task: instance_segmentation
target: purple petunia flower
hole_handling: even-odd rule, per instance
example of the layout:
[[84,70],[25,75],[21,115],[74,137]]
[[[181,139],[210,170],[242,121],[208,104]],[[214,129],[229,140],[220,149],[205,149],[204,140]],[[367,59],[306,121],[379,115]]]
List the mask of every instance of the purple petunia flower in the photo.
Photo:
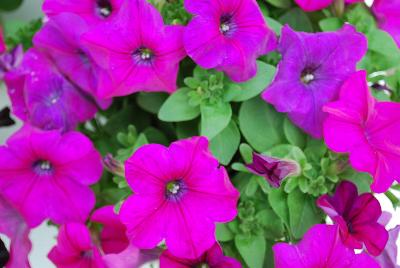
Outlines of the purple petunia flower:
[[366,193],[358,195],[357,187],[352,183],[347,181],[342,181],[337,188],[334,196],[322,195],[317,201],[318,206],[339,226],[340,234],[344,244],[350,248],[361,249],[364,243],[370,255],[378,256],[384,249],[388,239],[388,233],[385,228],[378,221],[382,213],[379,201],[370,193]]
[[294,175],[299,173],[299,165],[294,161],[282,159],[275,158],[259,154],[253,152],[253,161],[251,164],[247,164],[246,167],[253,173],[260,176],[263,176],[272,187],[280,187],[282,180],[289,176]]
[[12,103],[12,112],[20,119],[42,129],[59,129],[66,131],[74,129],[77,124],[92,118],[95,114],[97,110],[95,103],[89,96],[80,91],[60,74],[43,54],[34,49],[30,49],[24,56],[23,62],[19,68],[7,73],[5,79],[8,90],[8,94]]
[[164,239],[170,253],[180,258],[197,259],[215,243],[215,222],[227,222],[233,220],[237,213],[237,201],[240,193],[232,186],[226,171],[211,154],[208,148],[208,140],[203,137],[194,137],[172,143],[169,148],[156,144],[144,145],[135,152],[125,163],[127,181],[135,194],[129,197],[123,204],[120,211],[120,217],[123,224],[127,226],[127,234],[133,244],[139,248],[152,249]]
[[276,48],[276,37],[272,30],[268,28],[260,9],[255,0],[245,0],[241,1],[237,0],[206,0],[202,1],[194,0],[184,0],[186,10],[195,15],[186,28],[184,35],[184,45],[188,54],[197,64],[206,69],[215,68],[220,71],[224,71],[234,81],[239,82],[248,80],[257,73],[256,58],[271,51]]
[[345,246],[342,242],[339,236],[338,227],[334,225],[327,225],[319,224],[312,227],[304,236],[301,242],[296,245],[292,245],[285,243],[278,243],[273,246],[275,264],[275,268],[309,268],[313,267],[336,268],[380,268],[378,264],[372,257],[365,253],[359,254],[355,254],[353,250]]
[[62,74],[68,77],[69,81],[73,81],[77,86],[95,99],[101,108],[105,109],[111,104],[111,100],[97,100],[96,97],[98,74],[98,67],[82,45],[80,40],[81,36],[89,30],[89,25],[83,19],[76,15],[71,13],[63,13],[50,19],[34,37],[33,42],[36,48],[49,56]]
[[0,146],[0,192],[18,208],[26,219],[30,227],[35,227],[48,218],[57,224],[61,224],[71,221],[85,221],[95,202],[95,196],[89,185],[96,183],[100,178],[102,171],[101,158],[90,140],[81,133],[72,131],[63,135],[58,131],[42,131],[27,125],[7,140],[7,145]]
[[393,38],[397,44],[400,49],[400,1],[396,0],[374,0],[372,8],[373,13],[377,17],[380,28],[385,31],[389,33]]
[[11,71],[19,67],[22,62],[24,53],[22,45],[18,45],[9,52],[5,52],[1,54],[0,55],[0,81],[4,79],[6,73]]
[[95,25],[107,21],[114,19],[118,12],[124,0],[45,0],[42,8],[44,13],[51,18],[58,15],[62,13],[73,13],[78,15],[84,19],[92,25]]
[[140,91],[161,91],[172,92],[176,90],[176,81],[178,73],[179,63],[185,56],[182,40],[183,26],[164,26],[162,17],[156,9],[144,0],[127,0],[124,4],[116,20],[109,24],[103,24],[84,35],[84,43],[94,59],[104,70],[100,73],[98,93],[100,97],[107,98],[126,95]]
[[346,24],[342,29],[336,32],[311,33],[295,32],[288,25],[283,28],[278,50],[282,55],[282,59],[278,66],[278,70],[274,80],[262,95],[264,100],[274,105],[279,112],[285,112],[294,123],[315,138],[320,138],[322,134],[322,126],[325,115],[321,109],[324,104],[337,98],[340,87],[344,80],[356,70],[356,64],[363,56],[367,50],[367,40],[363,35],[355,31],[353,26]]
[[224,256],[221,246],[217,243],[216,243],[200,257],[194,260],[183,258],[178,258],[173,255],[167,250],[162,253],[160,257],[160,268],[182,268],[201,267],[224,268],[242,268],[240,262],[235,259],[230,257]]

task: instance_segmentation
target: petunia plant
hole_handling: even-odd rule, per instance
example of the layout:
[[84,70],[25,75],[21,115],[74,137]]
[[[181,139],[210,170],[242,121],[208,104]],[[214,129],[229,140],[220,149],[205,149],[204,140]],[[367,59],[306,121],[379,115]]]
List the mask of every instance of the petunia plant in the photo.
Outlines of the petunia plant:
[[[398,267],[396,242],[400,228],[388,222],[400,216],[389,214],[379,201],[388,197],[394,209],[400,205],[400,103],[400,1],[394,0],[316,0],[43,0],[43,16],[29,23],[15,24],[7,20],[0,20],[0,73],[1,89],[8,96],[7,107],[0,107],[0,131],[17,123],[19,127],[0,146],[0,235],[0,266],[11,268],[30,268],[30,253],[35,244],[30,238],[31,231],[42,224],[57,226],[58,233],[46,258],[58,268],[134,268],[139,267],[186,268],[196,267],[225,268],[301,268]],[[18,7],[5,1],[0,6],[0,12]]]

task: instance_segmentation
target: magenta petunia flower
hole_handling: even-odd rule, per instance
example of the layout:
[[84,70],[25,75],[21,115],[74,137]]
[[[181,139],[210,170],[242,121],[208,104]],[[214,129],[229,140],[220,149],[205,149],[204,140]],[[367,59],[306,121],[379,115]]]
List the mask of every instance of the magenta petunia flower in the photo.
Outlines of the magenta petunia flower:
[[273,246],[275,264],[275,268],[309,268],[313,267],[336,268],[380,268],[378,264],[372,257],[365,253],[359,254],[355,254],[353,250],[345,246],[340,239],[337,226],[333,225],[327,225],[319,224],[312,227],[304,236],[301,242],[296,245],[293,245],[285,243],[278,243]]
[[193,19],[190,21],[185,30],[184,37],[184,45],[188,54],[197,64],[206,69],[215,68],[220,71],[224,71],[233,81],[237,82],[246,81],[255,75],[257,71],[256,58],[271,51],[276,48],[276,37],[272,30],[268,28],[260,9],[255,0],[236,1],[238,0],[223,0],[219,1],[213,0],[197,1],[199,0],[184,0],[186,10],[194,15]]
[[[314,11],[320,10],[326,8],[331,5],[334,1],[335,0],[295,0],[296,4],[305,11],[309,12]],[[347,4],[350,4],[358,2],[362,2],[365,0],[345,0],[346,5]]]
[[[62,13],[73,13],[78,15],[84,19],[92,25],[94,25],[108,21],[109,21],[115,18],[124,0],[45,0],[42,8],[44,13],[51,18],[58,15]],[[73,30],[79,30],[78,28]]]
[[283,179],[289,176],[294,175],[299,173],[299,165],[294,161],[270,157],[265,155],[259,154],[253,152],[253,161],[251,164],[247,164],[246,166],[248,170],[257,175],[264,177],[271,186],[276,188],[280,186]]
[[138,149],[126,163],[126,175],[127,181],[135,194],[129,197],[123,204],[120,211],[120,219],[127,227],[128,236],[134,245],[140,248],[147,249],[153,248],[164,239],[170,253],[178,257],[193,259],[198,258],[215,243],[215,222],[227,222],[233,220],[237,213],[236,207],[239,193],[232,185],[226,171],[211,154],[208,148],[208,140],[204,137],[194,137],[172,143],[169,148],[155,144],[145,145]]
[[381,266],[381,267],[386,268],[400,268],[400,266],[397,262],[397,257],[399,250],[397,246],[397,242],[399,237],[400,230],[400,226],[396,226],[396,227],[390,230],[389,231],[389,237],[388,242],[384,250],[381,255],[377,256],[376,259]]
[[[55,64],[59,71],[86,93],[91,95],[95,100],[97,88],[98,67],[94,62],[84,47],[82,47],[80,40],[81,36],[89,30],[89,25],[81,18],[77,15],[70,13],[62,13],[48,21],[34,37],[33,42],[36,48],[49,56]],[[107,108],[111,104],[111,100],[96,100],[103,109]]]
[[106,266],[99,251],[92,241],[90,233],[86,226],[81,223],[68,223],[61,226],[59,232],[57,239],[57,245],[49,252],[48,257],[58,268],[66,268],[81,267],[106,268]]
[[377,222],[382,215],[382,211],[378,200],[370,193],[365,193],[358,196],[357,186],[348,181],[342,181],[337,188],[334,196],[323,195],[317,200],[317,204],[339,227],[341,237],[345,245],[351,248],[358,249],[362,249],[364,243],[370,255],[378,256],[384,249],[388,239],[388,233],[383,225]]
[[94,101],[84,95],[58,72],[49,60],[41,53],[34,49],[30,49],[25,55],[22,63],[19,68],[7,73],[5,79],[12,104],[12,112],[22,120],[42,129],[59,129],[66,131],[74,129],[77,124],[92,118],[95,114],[97,109]]
[[379,102],[374,99],[369,91],[367,83],[365,71],[359,71],[348,78],[341,88],[339,100],[328,104],[324,106],[324,111],[329,114],[324,123],[324,138],[327,145],[332,151],[344,153],[347,152],[350,154],[350,164],[358,171],[370,173],[374,179],[371,189],[375,192],[381,193],[386,191],[396,179],[400,183],[400,167],[398,164],[400,160],[398,149],[400,145],[400,136],[393,133],[400,133],[400,104],[392,102]]
[[31,243],[29,239],[29,234],[30,230],[25,220],[16,208],[8,202],[5,198],[0,195],[0,233],[5,235],[11,240],[10,249],[10,257],[5,267],[10,268],[30,268],[28,257],[28,255],[31,249]]
[[335,32],[311,33],[295,32],[288,26],[283,27],[278,50],[282,55],[282,59],[278,66],[278,70],[274,80],[262,94],[263,99],[276,107],[277,111],[287,113],[292,122],[317,139],[322,137],[322,126],[325,115],[322,110],[323,105],[337,98],[340,87],[346,78],[356,70],[356,64],[367,51],[367,42],[365,36],[355,31],[353,26],[346,24],[342,29]]
[[58,224],[62,224],[71,221],[85,221],[95,202],[95,196],[89,186],[99,180],[102,172],[101,157],[94,147],[91,141],[82,134],[72,131],[62,135],[57,131],[43,131],[26,126],[9,138],[6,145],[0,147],[0,192],[18,207],[26,219],[30,227],[35,227],[47,218]]
[[217,243],[216,243],[200,257],[194,260],[176,257],[167,250],[164,251],[160,257],[160,268],[183,268],[200,267],[223,268],[242,268],[240,262],[235,259],[230,257],[224,256],[221,246]]
[[172,92],[176,90],[176,81],[180,61],[185,57],[185,53],[182,42],[183,26],[164,26],[162,17],[156,9],[144,0],[130,0],[125,2],[116,20],[109,24],[103,24],[84,35],[84,43],[94,59],[104,70],[100,73],[98,95],[104,98],[127,95],[139,91],[161,91]]
[[397,0],[374,0],[372,10],[378,21],[379,27],[390,34],[396,42],[400,48],[400,2]]

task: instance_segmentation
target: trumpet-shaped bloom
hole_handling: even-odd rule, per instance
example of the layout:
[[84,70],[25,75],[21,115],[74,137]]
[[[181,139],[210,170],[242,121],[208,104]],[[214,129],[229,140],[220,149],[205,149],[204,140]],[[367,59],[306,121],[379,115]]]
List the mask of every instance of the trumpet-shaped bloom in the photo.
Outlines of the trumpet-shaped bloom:
[[164,239],[170,253],[178,257],[193,259],[198,258],[215,243],[215,222],[227,222],[233,220],[237,213],[236,207],[239,193],[232,185],[226,171],[210,153],[207,139],[203,137],[195,137],[174,142],[168,148],[157,144],[145,145],[138,149],[126,163],[126,180],[135,193],[123,203],[120,212],[121,221],[127,226],[127,234],[132,243],[140,248],[147,249],[153,248]]
[[[7,262],[6,268],[30,268],[28,257],[28,255],[31,249],[31,243],[29,239],[29,234],[30,230],[25,220],[14,206],[7,201],[4,197],[0,195],[0,233],[4,234],[11,240],[9,258]],[[0,264],[1,267],[5,266]]]
[[324,111],[329,115],[324,123],[324,138],[327,145],[332,151],[350,154],[350,164],[358,171],[370,173],[374,179],[371,189],[376,192],[385,192],[396,179],[400,183],[400,167],[398,164],[400,160],[399,145],[400,147],[400,135],[395,134],[400,132],[400,104],[392,102],[378,102],[372,97],[367,84],[365,71],[359,71],[348,78],[341,88],[339,100],[328,104],[324,106]]
[[275,268],[309,268],[313,267],[336,268],[379,268],[378,263],[366,253],[359,254],[355,254],[353,249],[347,248],[342,242],[336,225],[326,225],[318,224],[311,228],[304,236],[301,242],[296,245],[292,245],[285,243],[278,243],[273,246],[275,264]]
[[262,96],[264,100],[274,105],[277,111],[287,113],[292,122],[317,139],[322,136],[322,129],[323,121],[326,117],[322,110],[323,105],[336,99],[342,84],[356,69],[356,64],[363,56],[367,50],[367,42],[365,36],[355,31],[353,26],[346,24],[342,29],[335,32],[311,33],[295,32],[288,25],[283,28],[278,50],[282,55],[282,59],[278,66],[278,70],[274,80],[264,92]]
[[390,34],[396,42],[400,48],[400,2],[396,0],[374,0],[372,8],[373,12],[378,19],[379,27]]
[[268,28],[260,9],[255,0],[246,0],[242,1],[234,0],[221,0],[223,1],[209,0],[202,1],[194,0],[184,0],[186,10],[194,15],[193,19],[189,23],[185,30],[184,37],[184,45],[188,54],[197,64],[206,69],[213,68],[224,72],[234,81],[239,82],[248,80],[256,74],[257,70],[256,61],[257,57],[263,55],[276,48],[276,37],[272,30]]
[[58,131],[42,131],[31,127],[27,125],[8,139],[7,144],[0,147],[0,192],[9,200],[18,207],[30,226],[35,227],[47,218],[58,224],[72,221],[84,222],[95,203],[95,195],[88,186],[99,181],[102,171],[101,158],[90,140],[82,134],[72,131],[63,135]]
[[100,74],[99,80],[98,96],[105,98],[127,95],[139,91],[161,91],[172,92],[176,90],[176,81],[180,61],[185,57],[185,53],[182,42],[183,26],[164,26],[162,17],[155,8],[144,0],[130,0],[125,2],[117,18],[109,24],[103,24],[84,35],[84,41],[87,48],[96,62],[104,69]]
[[48,130],[53,129],[59,129],[66,131],[74,129],[78,123],[91,119],[95,114],[97,109],[94,101],[86,96],[61,75],[58,72],[46,56],[34,49],[30,49],[25,55],[22,63],[20,67],[6,74],[5,80],[8,90],[8,94],[12,103],[12,112],[22,120],[42,129]]
[[160,268],[183,268],[200,267],[223,268],[242,268],[240,262],[233,258],[224,256],[221,246],[217,243],[216,243],[200,257],[196,259],[192,259],[178,258],[173,255],[167,250],[164,251],[160,257]]
[[[51,18],[58,15],[62,13],[73,13],[78,15],[84,19],[92,25],[94,25],[112,20],[116,17],[121,6],[124,0],[45,0],[42,8],[45,14]],[[73,30],[79,30],[78,28]]]
[[[55,64],[62,74],[69,78],[69,81],[73,81],[77,86],[95,99],[97,89],[98,71],[98,67],[91,58],[87,51],[81,44],[80,37],[89,30],[89,25],[81,18],[77,15],[70,13],[63,13],[50,19],[34,37],[33,42],[36,48],[48,55]],[[111,100],[96,100],[102,108],[106,108],[111,104]]]
[[388,233],[384,227],[378,221],[382,214],[381,208],[378,200],[370,193],[366,193],[358,195],[357,187],[352,183],[347,181],[342,181],[336,189],[334,196],[322,195],[317,201],[318,206],[339,226],[341,238],[346,246],[353,248],[362,249],[364,243],[370,255],[378,256],[383,250],[388,240]]

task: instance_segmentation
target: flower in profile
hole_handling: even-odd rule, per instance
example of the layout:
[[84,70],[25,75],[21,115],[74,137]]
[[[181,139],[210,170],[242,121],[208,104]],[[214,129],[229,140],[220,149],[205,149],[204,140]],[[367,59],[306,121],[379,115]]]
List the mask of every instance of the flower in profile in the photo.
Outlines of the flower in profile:
[[102,173],[101,157],[94,147],[91,141],[81,133],[72,131],[63,135],[58,131],[42,131],[27,125],[9,138],[6,145],[0,147],[0,192],[19,209],[30,227],[35,227],[48,218],[57,224],[61,224],[71,221],[77,221],[82,222],[86,220],[95,203],[95,196],[89,186],[99,180]]
[[380,268],[378,264],[372,257],[365,253],[359,254],[355,254],[353,249],[346,247],[342,242],[339,236],[338,230],[336,225],[329,225],[317,224],[310,229],[303,237],[302,241],[295,245],[284,243],[278,243],[273,246],[275,264],[275,268],[308,268],[313,267],[336,268],[361,268]]
[[400,167],[398,164],[400,160],[399,150],[400,142],[400,136],[395,134],[400,132],[400,104],[392,102],[379,102],[374,99],[369,91],[367,83],[365,71],[360,71],[350,76],[341,88],[339,100],[328,104],[324,106],[324,110],[328,115],[324,123],[324,136],[325,142],[330,149],[336,152],[351,154],[349,160],[353,168],[361,172],[368,172],[373,176],[374,181],[370,188],[375,192],[381,193],[386,191],[396,179],[400,183]]
[[92,241],[90,233],[86,226],[81,223],[68,223],[61,226],[59,232],[57,239],[57,245],[49,252],[48,257],[58,268],[85,267],[107,268],[98,249]]
[[184,45],[188,54],[197,64],[206,69],[215,68],[220,71],[224,71],[233,81],[238,82],[246,81],[255,75],[257,71],[256,61],[257,57],[263,55],[276,48],[276,37],[273,31],[268,28],[257,2],[253,0],[239,1],[231,1],[227,0],[217,1],[207,0],[203,1],[191,0],[186,0],[184,3],[186,10],[194,16],[185,29],[184,38]]
[[378,21],[379,27],[391,35],[400,48],[400,2],[396,0],[374,0],[372,10]]
[[127,0],[124,4],[116,19],[109,24],[102,24],[84,35],[84,42],[93,59],[104,69],[100,74],[99,81],[98,95],[103,98],[110,98],[114,96],[122,96],[141,91],[161,91],[172,92],[176,90],[176,81],[180,62],[185,56],[182,40],[183,26],[165,26],[162,17],[156,9],[144,0]]
[[235,259],[230,257],[224,256],[221,246],[217,243],[216,243],[200,257],[196,259],[190,259],[180,258],[176,257],[167,250],[162,253],[160,257],[160,268],[182,268],[201,267],[224,268],[242,268],[240,262]]
[[98,74],[98,67],[91,58],[89,54],[81,44],[80,37],[89,30],[89,26],[80,16],[70,13],[64,13],[53,17],[35,34],[33,40],[34,46],[39,50],[48,55],[57,67],[59,71],[77,86],[96,100],[103,109],[108,107],[111,103],[111,100],[97,100],[96,97]]
[[246,166],[248,170],[257,175],[264,177],[271,186],[276,188],[280,186],[283,179],[288,178],[286,177],[295,175],[299,173],[299,165],[295,161],[276,158],[260,154],[254,153],[253,151],[253,160],[251,164],[247,164]]
[[120,211],[120,219],[127,227],[127,234],[132,243],[139,248],[146,249],[153,248],[164,239],[170,253],[180,258],[197,259],[215,243],[215,222],[227,222],[233,220],[237,213],[237,201],[239,197],[239,193],[232,185],[225,169],[219,166],[218,160],[212,156],[208,148],[208,140],[204,137],[194,137],[172,143],[169,148],[156,144],[145,145],[140,148],[126,161],[125,166],[127,181],[135,194],[129,197],[123,204]]
[[7,107],[0,111],[0,127],[10,126],[15,124],[14,120],[10,117],[10,109]]
[[352,182],[346,181],[342,181],[337,188],[335,193],[332,197],[326,194],[319,197],[317,204],[339,227],[341,237],[345,245],[351,248],[358,249],[362,249],[364,244],[370,254],[376,256],[380,254],[384,249],[388,239],[388,233],[383,225],[377,222],[382,215],[382,211],[378,200],[370,193],[365,193],[358,195],[357,187]]
[[[30,251],[32,246],[29,237],[30,230],[25,220],[19,212],[15,206],[10,203],[0,194],[0,233],[5,235],[9,238],[11,242],[10,247],[10,253],[6,256],[1,252],[0,261],[0,267],[15,268],[30,268],[28,257]],[[4,259],[7,265],[3,264],[3,257],[8,257]],[[7,253],[7,251],[4,247],[1,251],[5,249]]]
[[[51,18],[58,15],[62,13],[73,13],[78,15],[84,19],[89,23],[93,25],[109,21],[115,18],[124,0],[45,0],[42,9],[47,16]],[[79,30],[78,28],[73,30]]]
[[35,49],[30,49],[25,55],[22,63],[20,67],[6,74],[5,80],[8,90],[8,94],[12,103],[12,113],[22,120],[42,129],[48,130],[55,129],[59,129],[66,131],[74,129],[77,124],[92,118],[95,114],[97,109],[94,101],[81,92],[58,72],[47,57]]
[[355,31],[353,26],[346,24],[342,29],[335,32],[311,33],[295,32],[288,26],[283,27],[278,50],[282,55],[282,59],[278,66],[278,70],[274,80],[264,92],[262,96],[264,100],[274,105],[277,111],[287,113],[292,122],[317,139],[322,136],[322,126],[325,115],[322,110],[323,105],[337,98],[340,87],[347,77],[356,70],[356,64],[363,56],[367,50],[367,42],[365,36]]
[[4,79],[6,73],[18,67],[22,63],[23,55],[24,54],[22,45],[18,45],[9,52],[0,53],[0,81]]

